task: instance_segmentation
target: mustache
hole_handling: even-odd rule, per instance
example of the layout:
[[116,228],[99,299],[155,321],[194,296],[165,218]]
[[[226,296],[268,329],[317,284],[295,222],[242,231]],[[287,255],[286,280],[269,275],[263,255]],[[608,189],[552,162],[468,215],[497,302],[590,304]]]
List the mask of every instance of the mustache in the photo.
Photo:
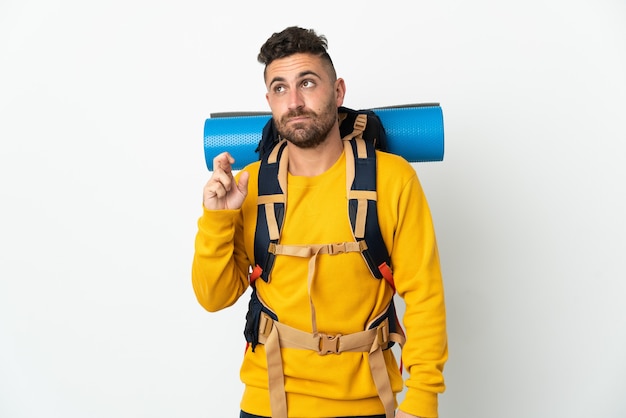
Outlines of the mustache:
[[290,111],[281,118],[282,121],[285,122],[292,118],[302,116],[315,117],[316,115],[315,113],[311,111],[306,111],[301,109],[298,109]]

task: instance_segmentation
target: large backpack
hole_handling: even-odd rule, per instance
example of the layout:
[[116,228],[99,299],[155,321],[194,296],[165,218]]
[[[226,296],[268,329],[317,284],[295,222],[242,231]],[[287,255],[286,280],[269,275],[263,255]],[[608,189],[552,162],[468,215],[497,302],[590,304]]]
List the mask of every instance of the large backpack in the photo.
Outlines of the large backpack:
[[[387,137],[379,117],[371,110],[355,110],[340,106],[338,111],[340,120],[340,135],[346,141],[350,141],[354,157],[354,178],[350,192],[349,213],[350,219],[356,242],[364,242],[363,256],[372,274],[379,279],[385,277],[393,287],[389,256],[379,228],[375,195],[376,191],[376,149],[384,151],[387,149]],[[255,265],[251,281],[261,278],[267,282],[270,278],[275,256],[272,250],[278,243],[284,215],[284,203],[279,196],[284,196],[279,179],[280,159],[286,145],[286,141],[282,142],[271,118],[263,129],[263,135],[257,148],[261,161],[258,184],[260,201],[259,205],[255,238]],[[367,216],[358,216],[363,211]]]
[[[250,276],[252,291],[244,334],[253,352],[258,343],[264,344],[267,358],[269,390],[273,417],[287,417],[287,409],[280,349],[288,347],[313,350],[322,355],[350,351],[368,352],[373,379],[388,417],[393,417],[395,408],[394,399],[382,352],[396,343],[404,344],[404,334],[398,320],[392,297],[386,310],[368,324],[365,330],[357,333],[332,336],[319,333],[316,328],[315,313],[311,299],[313,334],[292,328],[281,323],[277,315],[261,299],[257,293],[255,282],[258,278],[269,283],[276,255],[287,255],[313,258],[320,254],[337,254],[347,252],[360,252],[374,279],[385,279],[395,292],[390,258],[378,224],[376,182],[376,149],[386,150],[387,138],[381,122],[377,115],[370,110],[358,111],[342,107],[339,110],[340,131],[345,147],[347,184],[351,184],[347,192],[349,202],[347,214],[352,228],[354,241],[337,244],[281,245],[280,235],[285,215],[287,171],[287,158],[282,157],[287,149],[287,141],[280,138],[271,119],[266,124],[257,150],[261,160],[258,178],[258,208],[254,247],[255,265]],[[314,275],[309,271],[309,286]]]

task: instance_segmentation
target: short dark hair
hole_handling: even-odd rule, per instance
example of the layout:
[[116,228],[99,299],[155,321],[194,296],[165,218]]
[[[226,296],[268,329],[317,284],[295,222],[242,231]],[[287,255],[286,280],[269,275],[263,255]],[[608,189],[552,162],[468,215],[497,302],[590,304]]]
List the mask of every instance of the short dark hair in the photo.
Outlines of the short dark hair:
[[327,51],[327,38],[323,35],[319,35],[312,29],[306,29],[294,26],[291,26],[280,32],[275,33],[263,44],[257,57],[258,61],[266,67],[276,59],[284,58],[299,53],[307,53],[319,56],[329,64],[334,77],[336,78],[334,66],[331,58]]

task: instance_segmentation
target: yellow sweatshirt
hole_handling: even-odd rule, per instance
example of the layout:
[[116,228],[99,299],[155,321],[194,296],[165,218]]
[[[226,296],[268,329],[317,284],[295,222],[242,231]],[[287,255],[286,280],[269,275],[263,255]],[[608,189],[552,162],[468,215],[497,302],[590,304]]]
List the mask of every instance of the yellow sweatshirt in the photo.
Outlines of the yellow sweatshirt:
[[[397,291],[407,304],[403,320],[407,341],[402,351],[403,365],[409,373],[406,396],[400,407],[404,412],[423,417],[437,417],[437,395],[444,390],[443,367],[447,357],[447,344],[443,287],[434,230],[427,202],[415,171],[403,158],[377,151],[377,181],[379,225],[389,252]],[[234,304],[249,286],[248,275],[254,259],[254,239],[257,210],[258,161],[245,168],[250,174],[249,192],[241,210],[204,211],[199,221],[192,270],[192,283],[198,302],[209,311],[216,311]],[[282,353],[289,417],[328,417],[383,414],[384,410],[373,382],[366,353],[347,352],[322,356],[313,351],[283,348]],[[318,256],[310,295],[315,308],[318,331],[329,335],[347,334],[364,330],[367,324],[384,310],[393,294],[386,281],[373,278],[359,252]],[[287,209],[281,239],[281,244],[321,244],[353,241],[347,210],[345,170],[345,154],[327,172],[315,177],[288,176]],[[259,279],[255,283],[259,296],[275,312],[282,323],[309,332],[312,328],[307,278],[309,259],[277,255],[269,284]],[[270,416],[266,355],[262,344],[253,351],[247,349],[240,372],[245,386],[241,408],[252,415]],[[393,390],[396,394],[403,389],[402,378],[391,349],[384,352]]]

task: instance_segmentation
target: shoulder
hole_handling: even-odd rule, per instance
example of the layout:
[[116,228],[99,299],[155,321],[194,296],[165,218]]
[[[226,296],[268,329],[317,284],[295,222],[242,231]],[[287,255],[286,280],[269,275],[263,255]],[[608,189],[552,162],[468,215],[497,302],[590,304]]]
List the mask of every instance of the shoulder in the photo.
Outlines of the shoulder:
[[398,155],[380,151],[376,151],[377,159],[378,180],[386,178],[394,178],[398,181],[406,182],[413,178],[418,177],[414,168],[405,158]]
[[397,202],[403,196],[414,196],[423,195],[424,192],[415,167],[404,158],[398,155],[380,151],[377,151],[377,190],[380,196]]

